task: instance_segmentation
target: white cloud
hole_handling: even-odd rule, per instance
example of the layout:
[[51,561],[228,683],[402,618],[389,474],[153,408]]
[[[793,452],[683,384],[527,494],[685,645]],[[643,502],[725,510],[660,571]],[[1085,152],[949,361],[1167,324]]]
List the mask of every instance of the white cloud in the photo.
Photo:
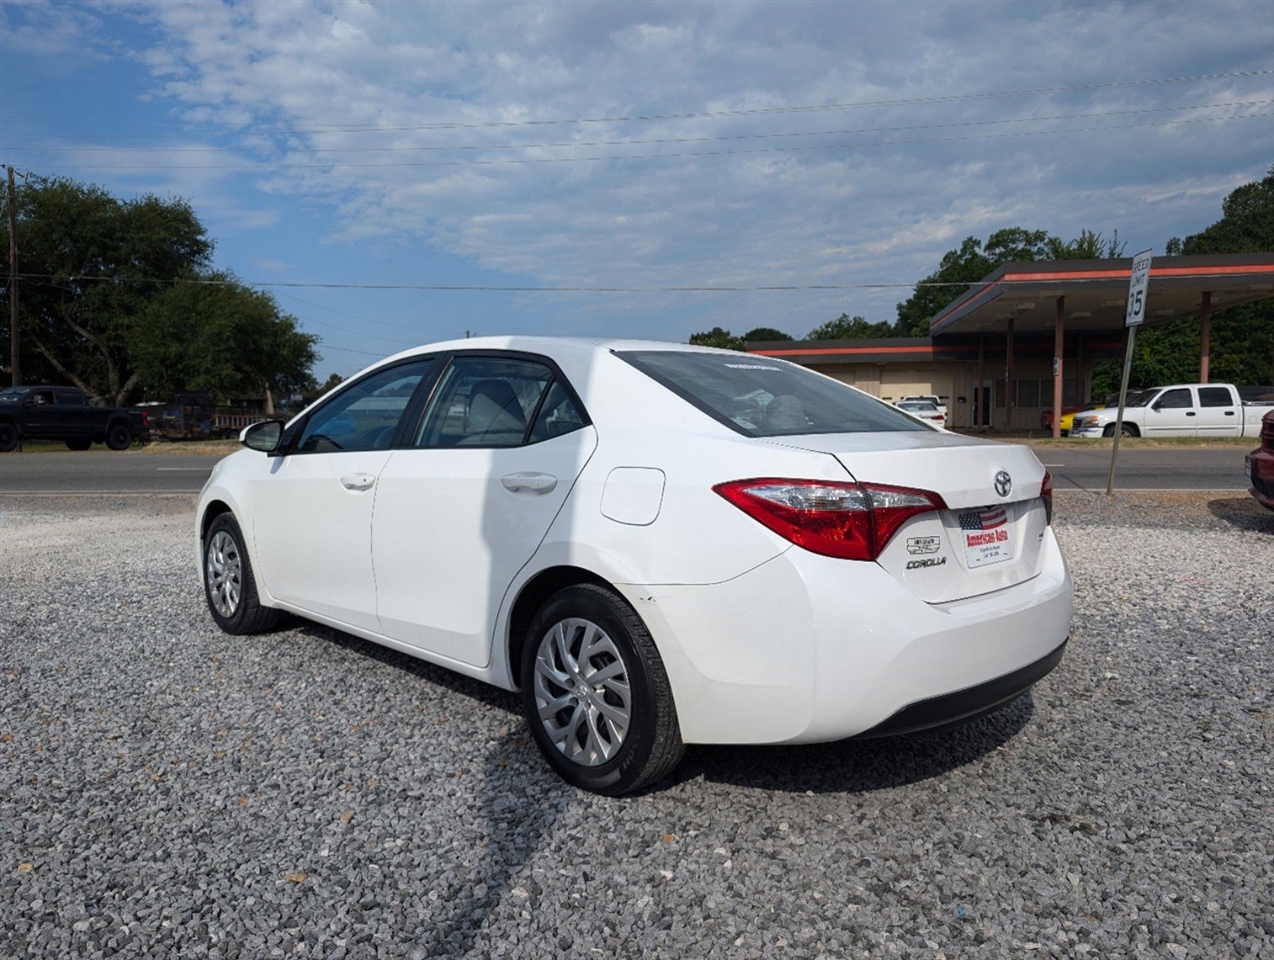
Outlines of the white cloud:
[[[1187,75],[1270,69],[1274,24],[1243,3],[1086,5],[1067,4],[538,3],[436,4],[169,2],[111,9],[144,21],[157,39],[137,53],[154,77],[154,90],[225,152],[216,173],[167,166],[163,175],[184,196],[218,195],[215,216],[251,226],[248,185],[278,201],[329,204],[336,217],[327,240],[383,250],[422,244],[530,282],[571,286],[683,286],[914,282],[964,237],[1018,224],[1071,237],[1086,227],[1149,246],[1209,224],[1227,190],[1264,172],[1274,155],[1274,120],[1265,118],[1163,124],[1263,109],[1206,105],[1274,98],[1269,74],[1190,83],[1142,83]],[[784,301],[796,333],[844,310],[888,320],[907,289],[795,294]],[[608,302],[612,311],[665,308],[677,298],[655,295]],[[746,301],[762,311],[774,302],[762,296]],[[272,208],[255,225],[276,222]]]

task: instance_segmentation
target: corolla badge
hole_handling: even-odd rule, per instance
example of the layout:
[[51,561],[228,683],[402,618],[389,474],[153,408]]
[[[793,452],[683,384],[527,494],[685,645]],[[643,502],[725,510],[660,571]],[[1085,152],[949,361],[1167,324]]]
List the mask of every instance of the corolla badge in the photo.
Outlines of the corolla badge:
[[994,486],[997,493],[1000,497],[1007,497],[1012,489],[1012,480],[1007,471],[1001,470],[994,476]]

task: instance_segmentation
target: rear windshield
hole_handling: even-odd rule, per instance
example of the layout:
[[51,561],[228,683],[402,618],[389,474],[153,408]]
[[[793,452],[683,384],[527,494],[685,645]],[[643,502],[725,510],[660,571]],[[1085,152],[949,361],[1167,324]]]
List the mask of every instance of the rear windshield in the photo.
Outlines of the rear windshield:
[[720,422],[746,436],[761,437],[839,433],[928,431],[933,429],[890,406],[842,384],[792,364],[746,354],[733,355],[675,351],[623,351],[618,356]]

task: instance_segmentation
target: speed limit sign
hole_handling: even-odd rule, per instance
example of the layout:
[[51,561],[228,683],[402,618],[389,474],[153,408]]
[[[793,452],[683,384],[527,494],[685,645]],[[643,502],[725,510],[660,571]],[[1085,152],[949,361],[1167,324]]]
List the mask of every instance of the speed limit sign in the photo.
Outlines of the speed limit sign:
[[1133,260],[1127,305],[1125,325],[1129,327],[1142,323],[1145,314],[1149,275],[1152,258],[1152,250],[1146,250],[1136,255]]

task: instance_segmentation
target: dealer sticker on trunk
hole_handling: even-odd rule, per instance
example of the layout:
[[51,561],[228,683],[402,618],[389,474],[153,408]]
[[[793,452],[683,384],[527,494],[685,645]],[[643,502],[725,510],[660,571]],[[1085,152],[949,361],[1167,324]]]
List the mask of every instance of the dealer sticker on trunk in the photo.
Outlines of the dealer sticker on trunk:
[[966,565],[971,568],[1012,560],[1011,540],[1006,507],[999,507],[961,513],[959,519],[965,549]]

